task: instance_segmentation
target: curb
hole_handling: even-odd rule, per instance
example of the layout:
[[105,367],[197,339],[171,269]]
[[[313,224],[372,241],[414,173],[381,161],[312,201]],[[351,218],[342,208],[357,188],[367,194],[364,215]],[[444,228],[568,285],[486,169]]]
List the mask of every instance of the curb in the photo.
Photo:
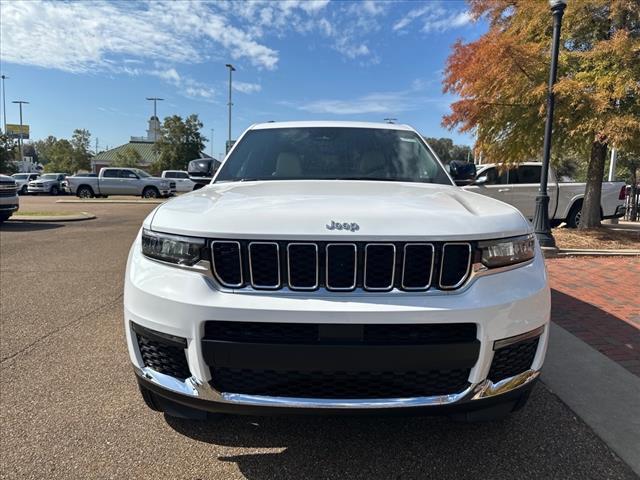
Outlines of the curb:
[[40,216],[18,215],[14,215],[7,221],[22,222],[55,222],[78,221],[88,220],[97,218],[94,214],[87,212],[81,212],[71,215],[61,215],[57,216],[53,215],[49,216]]
[[167,199],[163,199],[151,200],[149,199],[145,200],[108,200],[90,199],[88,200],[57,200],[56,203],[83,204],[143,204],[159,204],[164,203]]
[[591,256],[595,257],[604,256],[640,256],[640,250],[632,249],[622,249],[612,250],[602,249],[563,249],[542,247],[544,258],[555,258],[577,256]]

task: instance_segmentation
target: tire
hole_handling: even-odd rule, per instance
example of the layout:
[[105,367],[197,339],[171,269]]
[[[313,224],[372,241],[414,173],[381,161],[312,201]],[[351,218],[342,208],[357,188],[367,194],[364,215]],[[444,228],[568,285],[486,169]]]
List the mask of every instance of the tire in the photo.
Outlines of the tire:
[[54,196],[57,196],[59,193],[59,187],[55,185],[54,184],[51,188],[49,193]]
[[20,191],[20,195],[27,195],[28,191],[27,190],[27,185],[23,185]]
[[0,214],[0,224],[5,222],[6,221],[10,218],[12,214]]
[[582,202],[578,202],[573,205],[565,221],[568,228],[576,228],[579,226],[582,206]]
[[561,220],[550,220],[550,224],[551,228],[555,228],[559,227],[562,222]]
[[92,189],[90,187],[86,186],[82,186],[80,187],[79,187],[76,193],[76,195],[80,198],[92,198],[94,197],[94,193]]
[[147,187],[143,190],[142,194],[142,198],[158,198],[160,194],[159,193],[158,189],[154,187]]
[[144,387],[138,384],[140,393],[147,407],[154,411],[161,412],[162,410],[159,405],[155,396],[151,391]]

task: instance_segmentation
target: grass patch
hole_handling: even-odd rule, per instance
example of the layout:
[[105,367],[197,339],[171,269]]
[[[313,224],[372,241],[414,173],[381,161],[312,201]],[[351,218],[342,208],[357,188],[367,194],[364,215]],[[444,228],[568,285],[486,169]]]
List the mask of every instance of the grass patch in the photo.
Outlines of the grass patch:
[[583,231],[577,229],[561,228],[557,228],[553,229],[553,234],[556,240],[557,247],[563,249],[640,249],[640,231],[635,231],[628,229],[613,229],[609,227],[600,227]]

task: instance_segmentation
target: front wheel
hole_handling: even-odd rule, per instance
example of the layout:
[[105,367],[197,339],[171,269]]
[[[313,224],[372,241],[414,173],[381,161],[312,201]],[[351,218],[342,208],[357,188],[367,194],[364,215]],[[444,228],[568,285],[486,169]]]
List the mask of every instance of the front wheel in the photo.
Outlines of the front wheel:
[[51,195],[56,196],[59,194],[59,188],[55,185],[51,187],[50,192]]
[[8,220],[11,216],[11,214],[0,214],[0,223],[2,223]]
[[159,197],[159,191],[154,187],[149,187],[145,188],[142,194],[143,199],[144,198],[155,198]]
[[20,195],[27,195],[28,191],[27,190],[27,185],[23,185],[20,191]]

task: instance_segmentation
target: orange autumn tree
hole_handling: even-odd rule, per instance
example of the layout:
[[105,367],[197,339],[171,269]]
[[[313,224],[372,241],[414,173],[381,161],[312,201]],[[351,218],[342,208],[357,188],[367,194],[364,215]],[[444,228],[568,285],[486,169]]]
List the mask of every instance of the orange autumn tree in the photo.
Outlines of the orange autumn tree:
[[[640,152],[640,0],[569,0],[563,20],[559,61],[558,79],[554,89],[556,99],[552,151],[554,158],[578,154],[589,158],[587,173],[587,185],[580,228],[591,228],[600,225],[600,195],[608,147],[614,146],[621,151]],[[477,146],[486,157],[498,162],[515,163],[541,157],[546,109],[546,94],[549,71],[552,19],[548,2],[541,0],[469,0],[471,12],[476,19],[483,17],[489,21],[489,31],[475,41],[468,43],[457,41],[447,62],[443,86],[445,92],[456,94],[460,99],[451,105],[451,113],[443,118],[443,126],[477,134]]]

